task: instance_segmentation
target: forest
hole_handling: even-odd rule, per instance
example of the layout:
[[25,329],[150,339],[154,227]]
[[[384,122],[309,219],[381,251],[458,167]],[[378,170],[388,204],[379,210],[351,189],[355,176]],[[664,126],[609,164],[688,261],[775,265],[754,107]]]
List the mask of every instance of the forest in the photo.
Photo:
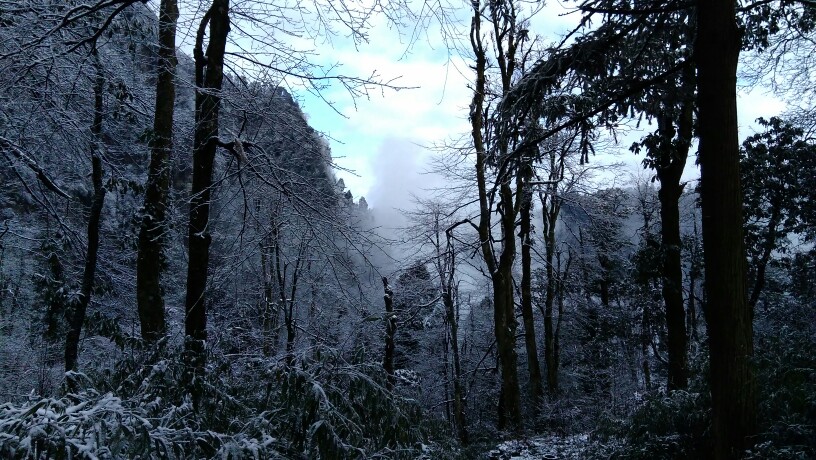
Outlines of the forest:
[[[344,0],[0,0],[0,457],[12,459],[715,459],[816,459],[816,22],[814,0]],[[377,73],[353,75],[318,58],[338,36],[365,47],[375,23],[406,31],[408,47],[425,34],[442,34],[447,53],[467,76],[469,100],[458,101],[467,129],[430,147],[443,188],[417,193],[398,226],[385,220],[341,180],[330,137],[311,126],[301,104],[305,93],[325,100],[324,110],[336,110],[325,91],[340,86],[352,100],[411,89]],[[786,110],[754,120],[738,119],[738,92],[757,87],[785,101]],[[554,12],[554,2],[575,19],[575,27],[551,43],[537,18]],[[611,152],[640,161],[642,174],[628,176],[598,158]]]

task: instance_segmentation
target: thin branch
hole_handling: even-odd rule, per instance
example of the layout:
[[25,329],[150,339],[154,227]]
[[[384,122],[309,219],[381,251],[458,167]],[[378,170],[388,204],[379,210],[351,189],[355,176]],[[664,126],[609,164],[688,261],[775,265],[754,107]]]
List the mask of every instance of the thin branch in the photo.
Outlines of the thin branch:
[[47,188],[53,192],[69,200],[70,196],[59,188],[55,183],[37,163],[34,159],[24,153],[21,148],[9,140],[1,136],[0,137],[0,148],[2,148],[3,152],[11,152],[18,160],[22,162],[35,173],[37,177],[43,184]]

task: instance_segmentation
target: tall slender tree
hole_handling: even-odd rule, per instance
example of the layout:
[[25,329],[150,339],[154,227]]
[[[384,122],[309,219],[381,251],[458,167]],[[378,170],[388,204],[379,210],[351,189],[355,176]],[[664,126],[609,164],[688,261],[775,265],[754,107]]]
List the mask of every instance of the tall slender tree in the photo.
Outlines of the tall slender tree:
[[738,59],[741,47],[741,35],[736,23],[736,0],[698,0],[697,5],[697,31],[695,47],[695,59],[698,77],[699,158],[701,172],[700,194],[702,214],[706,304],[704,311],[707,323],[710,360],[710,383],[712,402],[712,430],[714,459],[736,459],[741,457],[744,449],[750,446],[756,427],[755,383],[751,366],[753,347],[752,311],[747,301],[746,262],[743,234],[742,197],[740,173],[736,91]]
[[[488,15],[494,39],[495,55],[500,71],[500,91],[504,92],[510,89],[516,62],[515,55],[522,38],[517,34],[515,6],[512,1],[490,1],[484,6],[478,0],[472,2],[473,17],[471,23],[470,40],[475,59],[476,78],[470,110],[471,134],[476,157],[475,166],[479,200],[479,217],[478,230],[481,252],[493,286],[494,331],[496,339],[501,380],[501,387],[498,408],[498,429],[521,430],[522,420],[515,338],[517,327],[512,269],[516,254],[515,224],[518,211],[509,175],[501,174],[494,188],[488,189],[488,169],[491,161],[498,158],[502,161],[509,148],[509,139],[499,139],[499,145],[489,145],[485,138],[490,139],[490,125],[486,119],[490,102],[486,98],[488,87],[487,57],[488,52],[481,27],[484,13]],[[497,194],[498,200],[496,209],[500,215],[501,251],[497,254],[493,246],[492,215],[492,201]]]
[[533,313],[532,274],[532,230],[533,188],[531,183],[533,179],[533,157],[525,157],[522,161],[520,170],[516,177],[516,188],[519,194],[519,235],[521,247],[521,254],[522,274],[520,282],[521,311],[524,327],[524,335],[528,369],[530,381],[530,389],[533,406],[533,416],[537,415],[540,402],[543,395],[543,384],[537,348],[535,329],[535,321]]
[[[206,289],[207,285],[211,242],[209,220],[212,179],[216,151],[218,144],[220,96],[224,75],[224,59],[227,37],[230,30],[229,0],[214,0],[199,25],[194,49],[195,69],[195,123],[192,186],[190,204],[188,264],[185,310],[185,383],[190,387],[194,402],[198,402],[201,395],[195,380],[203,374],[205,367],[207,330]],[[204,48],[205,34],[209,25],[209,40],[205,55]]]
[[[99,228],[106,191],[103,184],[103,171],[102,166],[103,144],[102,135],[104,108],[104,92],[106,81],[104,72],[95,41],[91,53],[93,58],[95,73],[93,89],[94,93],[94,102],[93,119],[91,127],[91,157],[92,169],[91,176],[94,192],[89,214],[87,229],[87,249],[80,293],[76,300],[69,305],[68,320],[68,328],[65,345],[65,367],[66,371],[76,370],[77,366],[79,342],[83,325],[93,289],[97,265],[99,245]],[[69,381],[69,387],[73,386]]]
[[544,259],[545,292],[543,305],[539,306],[544,319],[544,349],[547,387],[550,399],[554,399],[558,394],[559,388],[560,345],[559,340],[560,325],[563,318],[563,302],[555,302],[559,298],[559,290],[563,292],[563,277],[568,270],[569,262],[564,273],[561,270],[557,250],[556,227],[558,223],[565,194],[570,192],[581,177],[581,173],[575,174],[572,170],[568,175],[567,158],[570,153],[575,153],[576,133],[556,136],[543,144],[542,166],[546,174],[540,187],[538,195],[542,208],[542,233],[545,250]]
[[[659,69],[670,68],[678,59],[686,62],[682,70],[646,91],[635,104],[639,112],[656,121],[657,129],[642,140],[639,145],[646,148],[647,157],[644,161],[644,165],[653,169],[661,186],[658,193],[660,204],[661,269],[662,275],[661,291],[665,309],[668,355],[668,372],[667,387],[669,391],[686,389],[688,380],[687,341],[682,285],[683,279],[681,250],[682,246],[679,204],[684,188],[681,180],[687,160],[693,137],[694,112],[696,77],[691,58],[693,53],[694,23],[692,11],[681,11],[667,16],[666,20],[673,22],[673,26],[657,32],[651,40],[645,40],[656,49],[655,55],[641,65],[647,69],[655,66]],[[657,42],[668,43],[667,49],[660,47]],[[640,147],[636,143],[632,150],[636,150]]]
[[158,38],[159,42],[153,130],[151,141],[151,158],[145,190],[144,207],[139,233],[136,271],[137,301],[142,338],[149,341],[155,341],[164,335],[166,331],[164,304],[164,297],[161,285],[161,275],[163,271],[162,250],[167,228],[165,224],[170,180],[171,159],[173,147],[173,123],[174,119],[176,55],[176,31],[179,14],[177,0],[161,0],[159,13]]

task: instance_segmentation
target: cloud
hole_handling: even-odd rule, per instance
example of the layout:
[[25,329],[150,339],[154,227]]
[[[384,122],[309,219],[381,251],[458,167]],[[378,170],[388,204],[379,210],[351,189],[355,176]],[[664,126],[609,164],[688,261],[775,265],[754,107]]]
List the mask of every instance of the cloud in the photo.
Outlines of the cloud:
[[371,160],[370,168],[373,174],[373,180],[369,192],[366,198],[372,208],[378,223],[386,228],[396,228],[404,225],[405,221],[401,211],[413,207],[412,195],[422,195],[424,191],[440,187],[442,183],[441,178],[434,174],[428,173],[428,161],[430,157],[428,151],[404,138],[388,137],[382,142]]
[[364,195],[376,207],[377,197],[372,192],[374,183],[380,181],[376,176],[383,168],[373,166],[383,158],[380,149],[393,147],[398,141],[409,147],[412,156],[427,155],[420,146],[431,146],[459,136],[468,131],[467,110],[471,95],[468,89],[468,75],[463,75],[462,68],[468,68],[460,58],[452,58],[424,42],[417,42],[411,53],[404,54],[405,48],[399,45],[384,49],[383,43],[388,43],[387,32],[378,31],[371,48],[337,47],[331,55],[331,59],[344,64],[341,70],[344,75],[366,76],[375,71],[386,80],[399,77],[394,83],[408,88],[396,91],[388,88],[374,89],[367,97],[352,99],[341,85],[334,84],[323,96],[336,103],[334,108],[343,115],[339,115],[314,96],[305,97],[304,106],[313,126],[338,142],[332,142],[332,151],[338,165],[356,171],[359,177],[343,172],[338,172],[355,196]]

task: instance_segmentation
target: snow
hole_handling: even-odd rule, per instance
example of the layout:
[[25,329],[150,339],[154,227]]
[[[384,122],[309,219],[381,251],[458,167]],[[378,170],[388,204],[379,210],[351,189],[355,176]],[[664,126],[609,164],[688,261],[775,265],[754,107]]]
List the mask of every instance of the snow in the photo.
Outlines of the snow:
[[557,436],[551,435],[531,438],[523,440],[512,440],[504,442],[488,453],[488,459],[505,460],[567,460],[572,459],[576,460],[585,458],[584,452],[590,441],[586,434],[570,436]]

